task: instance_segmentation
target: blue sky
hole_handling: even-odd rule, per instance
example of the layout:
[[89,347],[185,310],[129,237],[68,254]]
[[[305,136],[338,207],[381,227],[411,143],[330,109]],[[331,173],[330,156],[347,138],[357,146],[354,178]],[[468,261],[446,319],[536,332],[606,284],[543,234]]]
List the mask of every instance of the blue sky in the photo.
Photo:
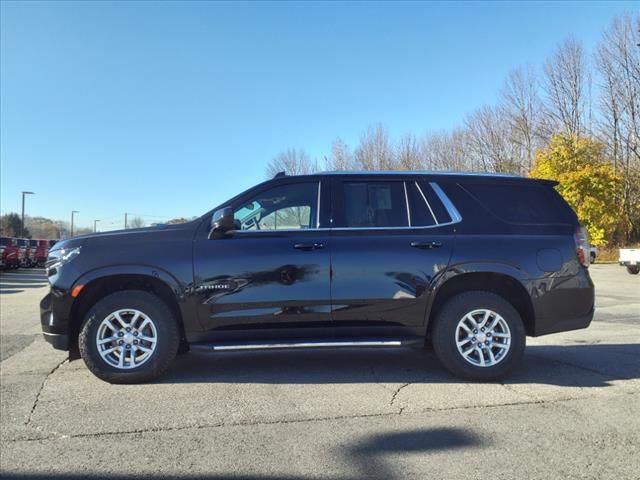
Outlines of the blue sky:
[[280,151],[292,147],[305,149],[312,157],[323,158],[338,135],[353,146],[367,126],[383,122],[394,136],[446,129],[459,125],[468,111],[494,101],[507,71],[522,64],[540,65],[557,44],[569,35],[581,40],[589,51],[615,15],[638,10],[634,2],[502,3],[328,3],[83,2],[13,2],[1,1],[0,111],[1,213],[20,210],[21,190],[36,191],[27,201],[27,214],[67,220],[72,209],[79,210],[79,225],[92,226],[94,219],[117,216],[127,212],[165,217],[198,215],[264,178],[266,163]]

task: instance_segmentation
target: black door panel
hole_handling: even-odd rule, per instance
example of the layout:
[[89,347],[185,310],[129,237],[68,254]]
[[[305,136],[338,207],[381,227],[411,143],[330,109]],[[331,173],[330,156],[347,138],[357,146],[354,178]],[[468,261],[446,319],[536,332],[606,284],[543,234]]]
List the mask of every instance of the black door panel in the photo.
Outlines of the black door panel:
[[[389,333],[408,333],[403,329],[419,329],[424,326],[425,312],[430,286],[434,277],[448,265],[454,236],[450,234],[451,227],[436,228],[430,230],[428,235],[410,229],[387,232],[383,230],[351,231],[332,231],[332,315],[337,335],[351,334],[351,328],[363,328],[370,329],[371,334],[384,332]],[[411,247],[417,242],[430,244],[436,242],[440,247],[424,249]]]
[[[195,276],[196,294],[198,298],[200,320],[206,330],[261,328],[300,328],[330,324],[329,249],[312,248],[314,244],[328,245],[329,241],[319,230],[299,233],[276,234],[268,233],[235,233],[231,238],[219,240],[203,240],[196,242],[194,255],[197,259]],[[301,244],[311,244],[311,249],[299,249],[295,247]]]

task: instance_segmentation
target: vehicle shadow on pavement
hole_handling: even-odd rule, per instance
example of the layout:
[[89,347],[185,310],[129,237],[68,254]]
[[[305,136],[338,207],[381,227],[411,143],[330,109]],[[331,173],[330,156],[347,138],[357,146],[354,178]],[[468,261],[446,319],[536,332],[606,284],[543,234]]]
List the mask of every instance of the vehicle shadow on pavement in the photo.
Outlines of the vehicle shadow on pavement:
[[[178,357],[173,368],[155,383],[255,383],[278,384],[357,383],[465,383],[444,370],[432,351],[425,349],[343,349],[339,350],[229,352],[212,354],[191,352]],[[543,384],[579,387],[599,387],[608,386],[610,381],[640,378],[640,344],[585,344],[581,345],[558,345],[528,346],[522,363],[511,376],[501,383],[512,384]]]
[[[484,442],[470,430],[457,428],[435,428],[409,431],[381,433],[368,436],[355,442],[354,446],[345,448],[340,447],[340,454],[346,457],[360,474],[352,476],[343,476],[335,475],[331,478],[349,480],[379,478],[389,480],[403,478],[402,469],[397,469],[388,461],[387,456],[401,453],[420,454],[450,450],[476,448],[482,447]],[[107,478],[114,480],[121,480],[133,478],[144,478],[150,480],[164,479],[171,480],[215,480],[233,478],[240,478],[248,480],[265,480],[269,479],[296,480],[311,478],[318,478],[317,474],[305,475],[267,475],[245,474],[238,471],[219,474],[167,475],[139,474],[130,475],[97,473],[54,473],[50,474],[28,473],[2,473],[2,478],[9,480],[90,480]]]
[[47,279],[44,274],[44,270],[29,270],[27,271],[20,270],[16,271],[8,271],[0,273],[0,294],[13,294],[22,292],[26,289],[40,288],[48,285]]

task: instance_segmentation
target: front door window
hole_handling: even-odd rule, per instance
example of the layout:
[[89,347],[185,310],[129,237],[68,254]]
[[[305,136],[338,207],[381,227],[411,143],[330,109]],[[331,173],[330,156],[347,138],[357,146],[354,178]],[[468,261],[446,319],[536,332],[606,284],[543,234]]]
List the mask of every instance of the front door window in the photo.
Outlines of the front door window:
[[248,201],[244,202],[235,209],[234,217],[240,224],[240,230],[303,230],[317,227],[317,212],[318,182],[306,182],[301,183],[282,185],[263,191]]

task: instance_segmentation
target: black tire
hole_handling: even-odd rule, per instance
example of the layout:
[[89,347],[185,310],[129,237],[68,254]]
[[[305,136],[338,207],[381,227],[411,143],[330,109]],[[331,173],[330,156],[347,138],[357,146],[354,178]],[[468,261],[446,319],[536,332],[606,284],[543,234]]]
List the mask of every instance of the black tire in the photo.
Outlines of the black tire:
[[[505,299],[491,292],[479,291],[473,291],[456,295],[448,301],[438,312],[433,329],[433,344],[436,355],[447,370],[459,377],[466,379],[480,381],[491,381],[503,378],[510,374],[523,357],[526,341],[526,332],[521,317],[513,306]],[[511,334],[511,344],[509,349],[502,360],[492,366],[485,367],[473,365],[463,358],[456,345],[456,329],[460,320],[470,312],[478,309],[488,309],[500,315],[506,322]]]
[[[180,339],[180,330],[176,320],[171,310],[160,298],[145,291],[130,290],[113,293],[103,298],[94,305],[87,313],[80,331],[78,341],[80,353],[88,369],[99,378],[110,383],[122,384],[147,382],[157,378],[168,369],[175,357],[178,350]],[[155,349],[147,361],[136,367],[124,370],[110,364],[104,360],[98,351],[96,340],[98,329],[103,320],[112,313],[122,309],[134,309],[144,313],[152,320],[157,332],[157,343]]]
[[636,275],[640,272],[640,267],[636,266],[627,266],[627,270],[629,274]]

